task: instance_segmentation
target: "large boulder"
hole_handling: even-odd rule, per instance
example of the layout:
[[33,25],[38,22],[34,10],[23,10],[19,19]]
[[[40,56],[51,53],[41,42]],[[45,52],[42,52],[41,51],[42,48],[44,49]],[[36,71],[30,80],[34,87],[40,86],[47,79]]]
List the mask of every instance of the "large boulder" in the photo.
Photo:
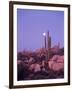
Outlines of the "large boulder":
[[54,55],[50,60],[49,62],[48,60],[48,64],[49,68],[55,71],[64,70],[64,56]]
[[41,71],[40,65],[38,64],[31,64],[29,68],[30,71],[38,72]]

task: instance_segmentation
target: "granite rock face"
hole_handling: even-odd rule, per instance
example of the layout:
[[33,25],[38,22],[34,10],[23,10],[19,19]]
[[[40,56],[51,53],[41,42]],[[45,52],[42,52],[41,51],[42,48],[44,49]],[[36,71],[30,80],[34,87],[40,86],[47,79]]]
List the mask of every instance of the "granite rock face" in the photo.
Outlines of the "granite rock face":
[[63,70],[64,68],[64,56],[54,55],[50,60],[48,63],[50,69],[51,69],[55,71]]

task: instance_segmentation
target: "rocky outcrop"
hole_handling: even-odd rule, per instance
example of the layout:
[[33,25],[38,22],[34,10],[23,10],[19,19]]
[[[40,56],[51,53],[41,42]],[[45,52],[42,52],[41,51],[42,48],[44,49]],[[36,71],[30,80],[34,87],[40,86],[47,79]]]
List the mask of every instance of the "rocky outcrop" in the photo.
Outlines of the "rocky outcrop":
[[50,60],[48,63],[50,69],[51,69],[55,71],[63,70],[64,68],[64,56],[54,55]]

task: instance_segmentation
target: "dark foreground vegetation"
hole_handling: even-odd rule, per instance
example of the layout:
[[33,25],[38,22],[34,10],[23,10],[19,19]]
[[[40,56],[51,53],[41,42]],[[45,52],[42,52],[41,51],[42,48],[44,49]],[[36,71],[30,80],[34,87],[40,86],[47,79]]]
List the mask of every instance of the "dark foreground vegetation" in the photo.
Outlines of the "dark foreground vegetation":
[[32,80],[47,79],[51,79],[64,78],[64,48],[58,49],[51,49],[49,53],[49,60],[47,60],[47,56],[45,55],[47,55],[47,51],[46,50],[42,48],[43,49],[38,50],[34,52],[30,51],[25,51],[25,50],[22,52],[18,52],[17,61],[17,80]]

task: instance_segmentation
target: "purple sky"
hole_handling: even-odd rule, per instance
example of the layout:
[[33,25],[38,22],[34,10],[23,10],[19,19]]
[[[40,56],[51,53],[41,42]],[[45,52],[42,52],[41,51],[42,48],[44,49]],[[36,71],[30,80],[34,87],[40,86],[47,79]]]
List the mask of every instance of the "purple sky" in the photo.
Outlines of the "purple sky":
[[63,47],[64,45],[64,12],[62,11],[43,10],[39,10],[25,9],[17,9],[17,51],[23,51],[24,49],[29,50],[34,50],[40,48],[44,46],[44,38],[42,34],[44,33],[42,32],[46,32],[49,31],[50,33],[50,35],[52,39],[52,46],[59,44],[57,43],[60,42],[60,46]]

